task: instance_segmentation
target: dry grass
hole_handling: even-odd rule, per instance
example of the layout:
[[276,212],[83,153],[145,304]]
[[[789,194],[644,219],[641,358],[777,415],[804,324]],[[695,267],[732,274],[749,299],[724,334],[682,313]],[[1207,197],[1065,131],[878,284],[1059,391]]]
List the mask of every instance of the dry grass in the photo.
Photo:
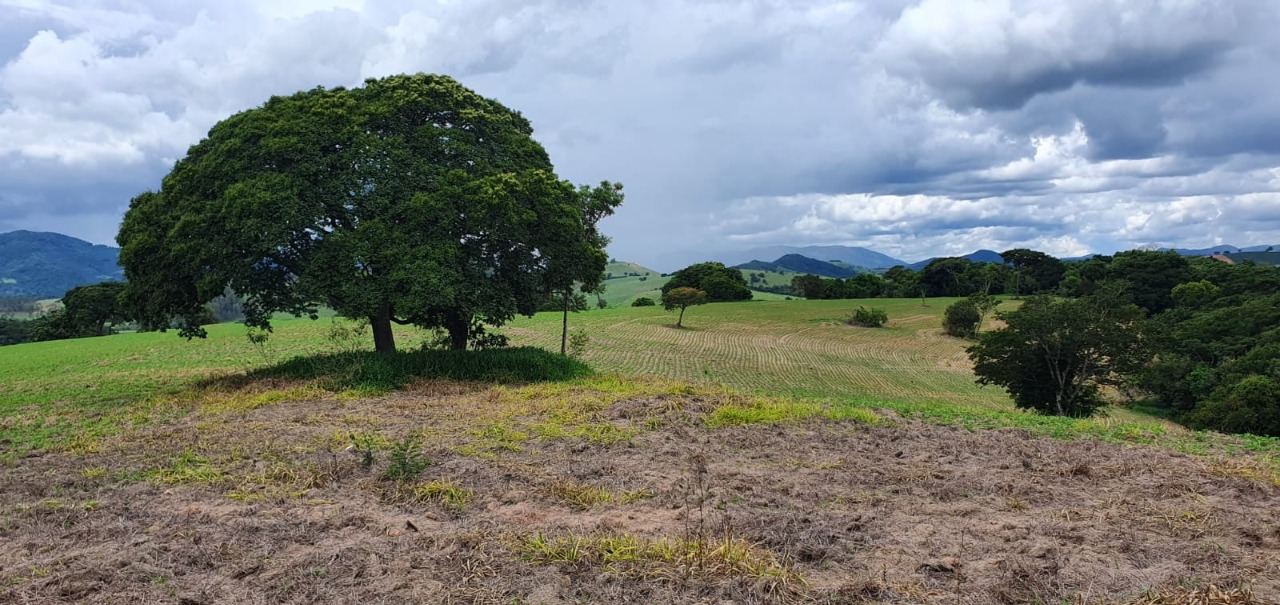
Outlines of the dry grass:
[[[706,384],[604,378],[518,387],[424,380],[400,394],[352,399],[290,383],[230,387],[172,417],[92,439],[94,445],[14,460],[0,476],[0,538],[13,547],[0,552],[0,602],[247,602],[396,601],[510,603],[634,602],[849,603],[1262,603],[1280,588],[1280,487],[1271,481],[1267,456],[1195,457],[1156,447],[1044,438],[1019,429],[977,431],[910,420],[887,411],[737,393]],[[392,453],[403,442],[432,462],[417,478],[387,479]]]

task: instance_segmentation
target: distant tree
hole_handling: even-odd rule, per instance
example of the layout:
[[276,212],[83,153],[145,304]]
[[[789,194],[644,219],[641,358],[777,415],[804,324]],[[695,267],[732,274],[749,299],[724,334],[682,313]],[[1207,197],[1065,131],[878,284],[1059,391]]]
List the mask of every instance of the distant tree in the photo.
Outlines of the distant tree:
[[895,266],[886,271],[883,276],[886,284],[886,295],[895,298],[911,298],[923,295],[924,288],[920,280],[921,276],[919,272],[913,271],[902,266]]
[[1066,271],[1066,265],[1058,259],[1042,252],[1023,248],[1016,248],[1000,253],[1006,264],[1012,268],[1011,277],[1013,284],[1012,294],[1019,295],[1026,293],[1039,293],[1048,292],[1058,288]]
[[646,297],[639,297],[632,301],[631,306],[636,307],[655,306],[655,302],[652,298]]
[[729,268],[719,262],[707,262],[691,265],[672,274],[671,278],[662,288],[663,293],[678,288],[686,287],[701,290],[706,293],[708,302],[724,302],[752,299],[752,294],[740,270]]
[[819,276],[809,274],[795,275],[791,281],[791,288],[793,292],[805,298],[813,300],[823,299],[827,298],[826,285],[826,281]]
[[965,296],[975,289],[969,281],[969,272],[975,263],[967,259],[956,257],[947,257],[933,260],[921,270],[920,280],[928,296],[937,297]]
[[946,334],[961,338],[975,338],[977,334],[979,325],[982,320],[982,313],[972,300],[966,299],[950,304],[944,311],[943,329]]
[[0,317],[0,346],[19,344],[26,342],[30,339],[31,321],[14,319],[6,317]]
[[126,317],[122,306],[121,299],[126,284],[119,282],[102,282],[94,285],[79,286],[66,292],[62,299],[66,319],[69,323],[71,331],[78,336],[101,336],[108,333],[107,323],[121,323]]
[[1071,263],[1067,268],[1059,285],[1059,292],[1064,295],[1076,297],[1092,294],[1097,291],[1102,283],[1110,279],[1110,265],[1113,257],[1096,255],[1088,259]]
[[1120,378],[1136,371],[1149,359],[1144,339],[1145,323],[1142,309],[1124,299],[1117,288],[1112,287],[1079,299],[1055,299],[1048,297],[1033,297],[1017,310],[998,314],[1007,323],[1005,328],[981,334],[978,342],[967,349],[980,384],[1003,386],[1018,407],[1049,415],[1083,417],[1091,416],[1105,403],[1100,393],[1100,385],[1119,383]]
[[1129,284],[1128,290],[1132,296],[1135,303],[1152,314],[1158,313],[1173,307],[1172,291],[1175,286],[1193,280],[1194,274],[1186,258],[1172,251],[1164,252],[1135,250],[1116,253],[1109,267],[1109,277],[1113,280],[1123,280]]
[[686,307],[704,304],[708,301],[707,294],[703,291],[697,289],[685,287],[681,287],[664,292],[662,296],[662,300],[664,308],[669,311],[677,309],[680,311],[676,327],[682,327],[682,320]]
[[38,342],[78,338],[86,335],[77,332],[74,326],[63,309],[55,309],[31,321],[29,325],[28,339],[33,342]]
[[128,283],[125,300],[142,324],[163,325],[173,316],[186,318],[181,333],[188,338],[205,335],[193,318],[228,286],[243,297],[246,324],[268,329],[273,312],[314,316],[321,305],[370,322],[376,351],[395,352],[393,323],[445,329],[452,349],[465,349],[478,328],[534,313],[543,296],[570,281],[602,277],[607,259],[588,212],[608,213],[620,198],[611,183],[585,201],[580,189],[556,177],[548,154],[532,137],[533,129],[526,117],[443,76],[416,74],[367,80],[361,88],[317,89],[277,98],[221,121],[175,165],[158,190],[132,199],[117,238]]

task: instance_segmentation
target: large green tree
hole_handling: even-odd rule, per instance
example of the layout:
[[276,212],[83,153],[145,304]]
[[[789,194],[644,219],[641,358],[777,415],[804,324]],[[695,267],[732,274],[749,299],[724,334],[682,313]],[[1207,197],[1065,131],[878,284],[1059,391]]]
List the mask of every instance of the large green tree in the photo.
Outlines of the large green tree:
[[707,302],[722,302],[752,299],[752,294],[740,270],[727,267],[720,262],[705,262],[688,266],[672,274],[671,279],[660,289],[664,294],[676,288],[690,288],[705,291]]
[[1189,260],[1173,251],[1163,251],[1130,250],[1115,254],[1109,266],[1109,277],[1113,280],[1122,280],[1129,283],[1128,290],[1133,297],[1135,303],[1153,315],[1173,307],[1172,290],[1175,286],[1195,279]]
[[968,349],[979,384],[1004,386],[1018,407],[1052,415],[1078,417],[1090,416],[1105,403],[1101,396],[1100,386],[1114,382],[1137,371],[1148,359],[1143,310],[1126,299],[1117,288],[1104,288],[1097,294],[1077,299],[1031,298],[1018,310],[998,314],[1007,327],[980,334],[978,343]]
[[108,324],[118,324],[126,318],[120,300],[126,285],[120,282],[102,282],[97,284],[76,287],[66,292],[62,299],[65,319],[70,322],[74,332],[81,336],[100,336],[108,334]]
[[[267,328],[273,312],[313,315],[322,304],[347,317],[369,319],[378,352],[395,351],[392,323],[446,328],[453,348],[462,349],[478,323],[500,324],[518,314],[533,314],[539,301],[568,281],[589,281],[604,270],[606,259],[592,214],[607,215],[620,199],[611,183],[602,194],[558,180],[545,150],[532,137],[532,125],[520,114],[445,77],[419,74],[367,80],[362,88],[317,89],[277,98],[220,122],[176,164],[159,189],[133,199],[117,238],[129,286],[124,296],[130,309],[144,324],[165,325],[171,317],[196,318],[202,306],[229,287],[244,298],[246,324]],[[188,320],[182,334],[201,337],[204,331]],[[607,209],[596,206],[596,198],[608,200]]]

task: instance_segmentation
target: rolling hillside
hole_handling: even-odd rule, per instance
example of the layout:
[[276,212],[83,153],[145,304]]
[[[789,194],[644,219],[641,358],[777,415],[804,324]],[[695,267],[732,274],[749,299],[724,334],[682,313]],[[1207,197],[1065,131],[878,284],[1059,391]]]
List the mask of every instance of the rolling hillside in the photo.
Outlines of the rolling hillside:
[[59,298],[68,290],[76,286],[106,281],[124,279],[123,271],[117,264],[119,249],[107,246],[97,245],[57,233],[15,231],[0,234],[0,296],[24,296],[40,298]]
[[783,272],[791,272],[799,274],[810,274],[828,278],[837,278],[844,279],[857,275],[860,271],[843,263],[839,265],[796,254],[787,254],[772,262],[768,262],[756,260],[736,266],[734,268],[752,271]]

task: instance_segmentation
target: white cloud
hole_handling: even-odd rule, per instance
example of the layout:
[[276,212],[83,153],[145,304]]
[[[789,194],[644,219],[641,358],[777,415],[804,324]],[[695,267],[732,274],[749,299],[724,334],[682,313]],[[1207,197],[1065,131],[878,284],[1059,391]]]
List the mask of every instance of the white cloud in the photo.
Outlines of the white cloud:
[[168,167],[215,122],[278,95],[316,86],[356,86],[365,78],[412,71],[444,72],[528,115],[562,176],[578,181],[621,180],[629,200],[604,229],[614,237],[613,255],[651,262],[679,246],[704,251],[757,244],[850,243],[911,257],[1025,245],[1069,255],[1158,241],[1193,246],[1219,237],[1239,244],[1280,243],[1280,110],[1274,106],[1280,9],[1261,0],[1150,2],[1111,0],[991,2],[977,0],[617,3],[600,0],[362,1],[213,2],[0,0],[0,33],[21,43],[0,45],[0,230],[34,226],[108,242],[130,196],[155,186]]

